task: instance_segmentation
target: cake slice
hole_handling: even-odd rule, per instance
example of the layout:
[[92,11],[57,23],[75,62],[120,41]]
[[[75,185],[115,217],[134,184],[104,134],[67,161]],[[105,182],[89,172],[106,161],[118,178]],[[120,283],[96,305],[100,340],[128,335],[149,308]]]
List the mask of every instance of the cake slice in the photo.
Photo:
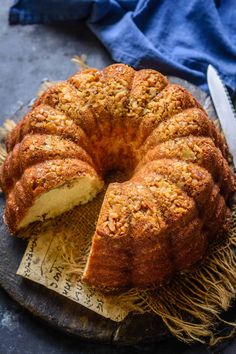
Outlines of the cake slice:
[[86,203],[95,197],[99,191],[103,188],[103,182],[94,169],[85,162],[71,158],[62,159],[48,161],[34,165],[26,169],[20,179],[15,183],[14,188],[8,193],[8,203],[5,210],[4,218],[11,232],[15,233],[32,223],[38,221],[43,221],[47,219],[53,218],[80,204]]

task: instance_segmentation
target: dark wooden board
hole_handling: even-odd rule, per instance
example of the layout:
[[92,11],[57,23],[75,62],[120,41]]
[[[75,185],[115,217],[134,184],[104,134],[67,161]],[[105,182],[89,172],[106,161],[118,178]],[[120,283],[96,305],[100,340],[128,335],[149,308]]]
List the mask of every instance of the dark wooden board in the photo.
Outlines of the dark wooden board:
[[[167,329],[159,317],[148,314],[146,315],[129,315],[126,319],[119,323],[114,322],[106,319],[78,304],[40,285],[16,275],[17,269],[20,263],[27,244],[25,240],[13,238],[9,233],[1,218],[0,225],[0,284],[13,298],[25,308],[37,316],[63,331],[79,336],[80,338],[110,343],[125,344],[149,343],[155,341],[159,341],[169,337],[170,335]],[[198,100],[207,110],[209,115],[215,120],[216,115],[211,100],[206,94],[193,85],[180,79],[171,77],[171,81],[178,83],[190,90]],[[16,113],[13,119],[17,121],[22,117],[23,112],[28,108],[26,106]],[[0,195],[0,214],[2,217],[5,202],[3,195]]]

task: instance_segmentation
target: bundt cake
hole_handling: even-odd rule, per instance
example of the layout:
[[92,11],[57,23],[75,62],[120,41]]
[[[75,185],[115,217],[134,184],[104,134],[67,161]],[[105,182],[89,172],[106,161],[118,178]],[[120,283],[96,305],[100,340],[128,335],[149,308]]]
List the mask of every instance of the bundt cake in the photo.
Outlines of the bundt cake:
[[32,108],[9,135],[6,141],[8,155],[1,169],[1,186],[6,196],[5,221],[12,233],[17,234],[31,223],[54,217],[79,204],[89,202],[103,187],[104,176],[112,169],[124,170],[128,179],[121,183],[111,183],[107,189],[98,220],[83,278],[85,282],[104,291],[120,290],[134,287],[146,289],[157,287],[168,280],[177,272],[190,270],[205,254],[209,244],[229,228],[231,213],[228,205],[234,191],[234,176],[227,162],[227,147],[224,139],[204,110],[190,93],[178,85],[169,83],[166,77],[156,71],[147,69],[136,71],[127,65],[115,64],[102,70],[88,69],[77,73],[66,81],[56,84],[41,95]]

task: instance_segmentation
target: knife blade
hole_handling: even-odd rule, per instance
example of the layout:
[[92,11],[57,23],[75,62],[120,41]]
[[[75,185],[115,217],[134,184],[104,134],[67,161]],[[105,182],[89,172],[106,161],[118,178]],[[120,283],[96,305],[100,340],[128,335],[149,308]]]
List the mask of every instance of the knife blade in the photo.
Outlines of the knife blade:
[[225,136],[229,150],[233,158],[234,165],[236,168],[236,113],[226,87],[216,69],[211,65],[209,65],[207,71],[207,77],[208,85],[213,102],[221,125],[222,130]]

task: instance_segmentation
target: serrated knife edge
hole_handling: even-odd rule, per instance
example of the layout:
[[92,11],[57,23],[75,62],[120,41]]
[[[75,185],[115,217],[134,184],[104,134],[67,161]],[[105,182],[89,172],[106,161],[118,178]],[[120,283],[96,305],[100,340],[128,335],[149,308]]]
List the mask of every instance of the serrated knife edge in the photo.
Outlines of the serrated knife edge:
[[236,168],[236,113],[226,88],[216,69],[210,64],[207,71],[207,79],[210,92],[217,114],[224,134],[231,154],[233,158],[234,165]]

